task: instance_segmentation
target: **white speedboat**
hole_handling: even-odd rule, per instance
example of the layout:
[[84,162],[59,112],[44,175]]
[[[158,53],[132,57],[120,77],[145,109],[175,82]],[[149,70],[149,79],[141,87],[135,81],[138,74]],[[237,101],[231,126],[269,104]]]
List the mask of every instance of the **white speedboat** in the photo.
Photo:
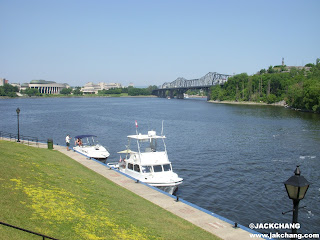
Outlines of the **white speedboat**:
[[73,150],[81,153],[91,158],[97,159],[100,160],[105,160],[109,157],[110,153],[108,152],[106,148],[99,144],[98,139],[97,141],[97,136],[93,135],[80,135],[74,137],[75,141],[75,147],[73,147]]
[[[172,165],[168,158],[165,142],[165,136],[158,136],[155,131],[148,131],[148,135],[139,134],[126,136],[128,137],[128,144],[126,150],[119,152],[121,154],[126,154],[125,159],[120,158],[119,162],[115,163],[108,163],[107,165],[117,168],[122,172],[140,181],[156,187],[172,195],[176,191],[178,187],[183,181],[172,169]],[[136,147],[135,151],[130,150],[133,145]],[[162,141],[162,145],[158,143]]]

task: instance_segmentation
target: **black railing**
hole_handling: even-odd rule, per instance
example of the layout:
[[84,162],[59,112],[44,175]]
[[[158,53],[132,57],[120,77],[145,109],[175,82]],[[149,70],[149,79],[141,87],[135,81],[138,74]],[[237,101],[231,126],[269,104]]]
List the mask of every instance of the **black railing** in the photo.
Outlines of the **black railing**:
[[43,240],[47,239],[58,240],[58,239],[51,237],[38,233],[25,229],[15,226],[5,223],[0,221],[0,224],[13,228],[19,230],[30,233],[31,234],[41,236]]
[[[39,139],[36,137],[34,137],[21,135],[19,137],[20,138],[20,142],[25,143],[27,143],[29,145],[33,143],[35,143],[39,148]],[[16,134],[9,133],[1,131],[0,132],[0,139],[3,138],[9,138],[11,142],[12,138],[15,141],[17,141],[18,137],[19,136]]]

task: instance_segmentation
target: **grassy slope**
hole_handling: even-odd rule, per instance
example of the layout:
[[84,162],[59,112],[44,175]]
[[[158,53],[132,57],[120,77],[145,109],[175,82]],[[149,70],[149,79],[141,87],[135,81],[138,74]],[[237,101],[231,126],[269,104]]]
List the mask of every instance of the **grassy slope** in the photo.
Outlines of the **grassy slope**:
[[[0,141],[0,220],[7,223],[61,239],[170,239],[218,239],[203,230],[124,189],[81,165],[57,151],[34,148],[11,142]],[[36,239],[32,235],[0,225],[1,239]]]

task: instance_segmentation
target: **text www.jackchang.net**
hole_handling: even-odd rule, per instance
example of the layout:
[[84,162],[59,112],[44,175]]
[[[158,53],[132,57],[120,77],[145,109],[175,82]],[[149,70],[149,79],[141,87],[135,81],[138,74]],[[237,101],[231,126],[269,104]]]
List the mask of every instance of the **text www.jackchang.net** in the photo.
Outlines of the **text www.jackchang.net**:
[[271,232],[267,234],[250,234],[250,238],[254,239],[255,238],[275,239],[320,239],[320,234],[310,234],[294,233],[296,234],[290,233],[271,233]]

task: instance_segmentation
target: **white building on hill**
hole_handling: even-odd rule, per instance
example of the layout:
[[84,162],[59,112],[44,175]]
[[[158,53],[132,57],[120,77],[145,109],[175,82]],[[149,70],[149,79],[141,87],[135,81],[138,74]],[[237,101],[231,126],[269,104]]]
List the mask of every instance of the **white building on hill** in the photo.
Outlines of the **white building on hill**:
[[81,91],[85,94],[97,94],[99,90],[106,90],[114,88],[122,88],[122,85],[119,83],[107,83],[101,82],[97,84],[95,84],[92,82],[88,82],[88,83],[84,85],[85,86],[81,88]]
[[29,82],[31,83],[25,83],[21,85],[21,89],[24,90],[25,90],[28,88],[33,88],[38,89],[39,92],[43,94],[59,94],[62,89],[71,87],[69,85],[65,83],[63,84],[57,83],[53,81],[39,80],[33,80]]

